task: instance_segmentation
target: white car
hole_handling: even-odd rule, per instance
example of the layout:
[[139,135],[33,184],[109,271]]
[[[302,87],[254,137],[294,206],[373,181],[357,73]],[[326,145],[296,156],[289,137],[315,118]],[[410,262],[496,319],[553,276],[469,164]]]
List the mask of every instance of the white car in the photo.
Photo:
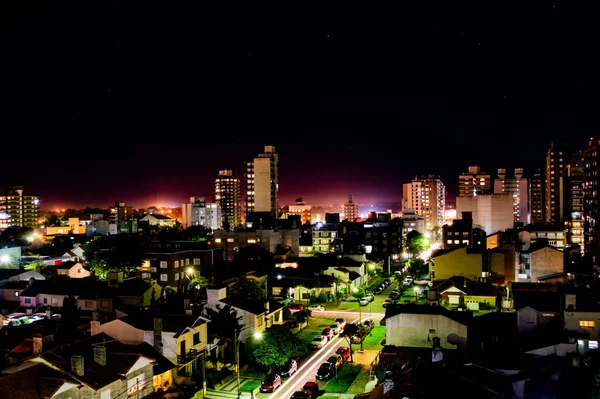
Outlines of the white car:
[[323,335],[319,335],[314,337],[311,343],[311,347],[314,349],[319,349],[326,345],[328,341],[328,339],[327,337]]
[[308,306],[308,310],[313,311],[324,311],[325,309],[323,305],[320,305],[315,304]]

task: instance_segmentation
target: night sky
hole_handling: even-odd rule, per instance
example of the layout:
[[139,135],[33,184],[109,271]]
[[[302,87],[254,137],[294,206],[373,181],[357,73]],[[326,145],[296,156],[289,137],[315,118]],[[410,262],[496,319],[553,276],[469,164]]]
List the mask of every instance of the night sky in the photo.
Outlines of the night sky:
[[280,155],[280,204],[287,204],[300,195],[308,204],[343,203],[350,193],[358,203],[401,200],[402,185],[421,173],[439,174],[454,198],[459,173],[476,164],[495,175],[497,167],[523,167],[528,176],[541,167],[551,141],[568,141],[576,151],[598,130],[599,57],[597,13],[573,4],[548,3],[522,4],[487,2],[387,8],[330,4],[311,7],[297,2],[295,8],[260,7],[220,9],[163,2],[83,2],[4,2],[0,11],[0,40],[3,71],[1,119],[3,157],[0,187],[24,185],[26,193],[39,195],[44,208],[110,207],[117,199],[135,207],[154,205],[179,206],[191,196],[211,197],[211,180],[221,168],[241,170],[243,161],[253,157],[272,144]]

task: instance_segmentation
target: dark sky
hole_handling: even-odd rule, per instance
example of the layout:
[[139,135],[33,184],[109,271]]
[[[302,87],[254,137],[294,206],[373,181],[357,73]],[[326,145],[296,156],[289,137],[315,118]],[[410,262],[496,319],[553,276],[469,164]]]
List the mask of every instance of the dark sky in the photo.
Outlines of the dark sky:
[[108,207],[119,199],[139,208],[151,205],[179,205],[192,195],[210,197],[211,180],[220,168],[241,169],[242,162],[261,152],[264,145],[275,145],[280,156],[280,203],[287,204],[299,195],[311,204],[345,201],[350,193],[358,203],[401,200],[402,185],[421,173],[440,174],[453,198],[459,174],[472,164],[494,173],[498,167],[524,167],[526,175],[543,166],[544,155],[552,140],[569,141],[575,150],[597,133],[599,80],[597,12],[574,4],[552,2],[531,4],[487,2],[446,3],[383,8],[365,3],[328,5],[296,3],[294,8],[252,7],[207,8],[202,1],[188,4],[113,1],[109,2],[5,2],[0,7],[0,40],[3,71],[1,118],[3,157],[0,186],[23,185],[27,193],[40,195],[42,208],[99,206]]

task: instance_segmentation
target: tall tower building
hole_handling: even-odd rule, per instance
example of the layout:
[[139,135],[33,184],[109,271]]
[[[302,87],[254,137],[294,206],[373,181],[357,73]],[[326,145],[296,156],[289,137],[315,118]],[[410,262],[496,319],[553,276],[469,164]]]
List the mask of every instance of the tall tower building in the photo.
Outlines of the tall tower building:
[[264,146],[264,154],[260,154],[251,161],[245,162],[244,173],[244,184],[246,188],[245,199],[245,205],[246,219],[253,212],[271,212],[276,218],[278,209],[278,155],[275,150],[275,146]]
[[133,208],[130,206],[126,206],[124,201],[116,201],[114,207],[110,208],[110,223],[115,224],[119,224],[132,218],[133,218]]
[[600,213],[598,199],[600,195],[600,187],[598,181],[600,174],[599,168],[600,164],[600,140],[592,137],[589,141],[588,147],[582,150],[583,160],[583,176],[584,218],[584,243],[586,256],[591,254],[594,264],[600,259],[600,230],[597,225],[599,221]]
[[355,220],[359,218],[359,209],[358,211],[359,206],[358,203],[354,202],[353,200],[353,196],[349,194],[348,198],[348,202],[344,204],[344,219],[352,222],[357,221]]
[[571,156],[569,168],[569,207],[570,205],[569,224],[570,242],[573,244],[579,244],[582,252],[584,252],[584,196],[583,173],[583,155],[579,153]]
[[429,231],[437,226],[441,228],[444,224],[445,216],[445,202],[446,194],[445,187],[438,175],[418,175],[409,183],[403,184],[403,212],[411,208],[417,215],[421,215],[425,220],[425,228]]
[[530,186],[531,208],[531,222],[535,224],[538,223],[545,223],[545,178],[539,169],[532,177]]
[[525,225],[530,224],[529,180],[523,176],[523,168],[516,168],[514,171],[514,177],[508,178],[506,174],[506,169],[502,169],[498,169],[498,177],[494,182],[494,193],[509,193],[512,197],[514,221],[523,223]]
[[0,232],[10,227],[22,227],[37,228],[38,224],[39,200],[37,196],[33,195],[24,195],[22,186],[10,186],[4,192],[0,192]]
[[219,170],[217,177],[213,179],[212,198],[213,203],[218,204],[221,210],[221,215],[224,225],[228,225],[229,230],[240,225],[242,221],[241,193],[240,192],[240,180],[232,170]]
[[570,161],[570,152],[566,145],[558,144],[553,143],[547,152],[546,159],[545,190],[545,221],[553,225],[560,226],[564,226],[569,210],[569,205],[568,196],[569,188],[567,182],[568,173],[567,168]]
[[459,174],[458,197],[473,197],[479,195],[492,194],[491,177],[490,173],[481,172],[479,166],[468,166],[468,172]]

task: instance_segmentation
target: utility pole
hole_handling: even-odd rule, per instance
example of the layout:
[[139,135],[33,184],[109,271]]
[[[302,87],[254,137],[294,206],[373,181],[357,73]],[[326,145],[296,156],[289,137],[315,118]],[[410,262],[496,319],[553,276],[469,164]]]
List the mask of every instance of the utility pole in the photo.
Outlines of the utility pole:
[[202,370],[203,392],[203,398],[206,398],[206,391],[207,383],[206,385],[205,367],[206,353],[206,349],[203,353],[202,358]]

